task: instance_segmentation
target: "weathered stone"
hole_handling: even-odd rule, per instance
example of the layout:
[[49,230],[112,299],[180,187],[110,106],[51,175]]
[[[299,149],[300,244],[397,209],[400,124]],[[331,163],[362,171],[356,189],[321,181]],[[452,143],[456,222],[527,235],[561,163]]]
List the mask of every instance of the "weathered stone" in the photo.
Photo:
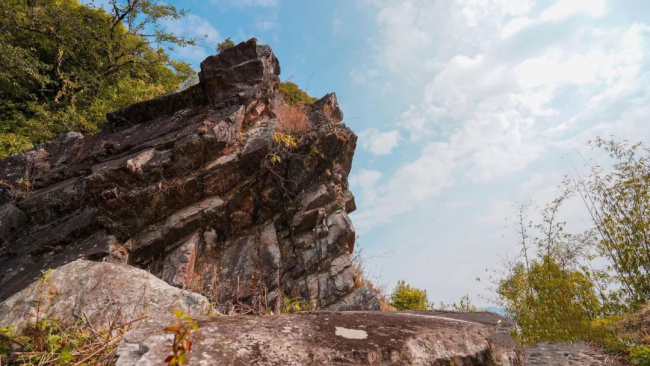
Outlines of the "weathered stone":
[[56,319],[65,324],[73,324],[76,320],[85,318],[98,329],[114,319],[117,311],[127,319],[135,319],[144,316],[162,316],[172,314],[174,307],[190,312],[199,313],[208,301],[205,297],[175,288],[143,270],[124,265],[78,260],[51,271],[41,280],[33,283],[25,289],[0,303],[0,326],[12,325],[17,332],[35,321],[37,310],[40,311],[39,319],[48,318]]
[[[280,66],[272,50],[253,39],[206,59],[201,65],[200,83],[181,92],[168,94],[109,113],[103,131],[92,136],[69,133],[31,151],[0,160],[0,301],[26,287],[43,269],[56,268],[78,258],[129,264],[149,271],[177,286],[196,288],[224,306],[237,302],[282,303],[283,298],[299,296],[321,308],[341,302],[355,291],[349,254],[354,248],[355,233],[347,213],[355,208],[347,181],[357,138],[344,124],[334,93],[314,103],[307,111],[308,130],[296,134],[297,146],[288,148],[274,139],[275,132],[282,129],[278,116],[282,101],[278,90]],[[280,161],[270,161],[271,154],[279,154]]]
[[53,185],[35,192],[19,202],[18,207],[30,216],[30,218],[42,224],[48,223],[65,214],[69,213],[85,206],[90,196],[86,186],[86,182],[82,179],[74,178]]
[[[429,313],[379,312],[318,312],[284,316],[246,317],[242,316],[209,318],[201,317],[197,319],[198,332],[192,336],[193,344],[188,356],[189,364],[262,365],[457,365],[514,366],[516,355],[511,351],[513,359],[499,359],[499,351],[492,346],[488,338],[495,330],[494,325],[455,319]],[[158,365],[168,355],[171,336],[162,330],[170,320],[157,319],[148,321],[145,325],[126,334],[119,348],[117,365],[123,366],[140,365]]]
[[0,206],[0,240],[8,242],[23,226],[29,222],[29,217],[21,210],[12,204],[7,204]]
[[328,309],[333,310],[342,311],[350,309],[377,311],[381,310],[381,306],[377,297],[367,286],[363,285],[338,302],[327,307]]
[[191,280],[194,275],[194,271],[198,253],[201,246],[201,237],[198,232],[183,240],[180,245],[175,248],[172,252],[165,257],[163,268],[162,279],[173,286],[184,288],[190,285]]

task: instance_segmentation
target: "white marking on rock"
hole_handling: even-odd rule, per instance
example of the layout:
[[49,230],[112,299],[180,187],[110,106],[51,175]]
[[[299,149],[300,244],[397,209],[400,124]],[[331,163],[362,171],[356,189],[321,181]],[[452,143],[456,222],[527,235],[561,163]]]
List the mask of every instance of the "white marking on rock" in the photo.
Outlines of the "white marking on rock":
[[368,335],[366,331],[362,330],[345,328],[343,327],[334,327],[337,329],[335,331],[335,335],[343,337],[347,339],[367,339]]

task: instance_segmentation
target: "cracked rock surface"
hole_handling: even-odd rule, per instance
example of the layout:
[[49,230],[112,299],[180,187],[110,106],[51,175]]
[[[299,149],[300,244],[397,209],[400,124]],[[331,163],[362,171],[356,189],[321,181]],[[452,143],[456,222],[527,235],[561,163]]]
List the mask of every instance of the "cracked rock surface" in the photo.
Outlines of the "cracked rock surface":
[[[489,324],[456,319],[433,313],[389,312],[312,312],[292,315],[268,316],[246,316],[200,317],[196,319],[199,329],[192,337],[193,344],[188,360],[191,365],[370,365],[516,365],[516,353],[511,349],[495,347],[487,338],[497,330]],[[172,336],[161,331],[171,319],[149,320],[145,325],[126,334],[119,348],[117,365],[158,365],[168,354]]]
[[[355,209],[354,198],[347,187],[357,136],[341,122],[343,117],[334,94],[326,95],[305,110],[306,128],[294,134],[296,147],[286,147],[274,136],[288,120],[280,113],[284,105],[278,91],[280,66],[272,50],[252,39],[201,62],[200,84],[108,113],[103,131],[90,137],[71,132],[28,152],[0,159],[0,301],[8,298],[31,284],[43,269],[57,268],[78,259],[123,263],[146,270],[172,285],[203,294],[225,311],[239,303],[279,306],[284,298],[301,298],[319,309],[379,309],[377,299],[368,289],[355,287],[354,272],[350,258],[356,235],[348,213]],[[282,159],[270,161],[275,154]]]
[[62,325],[72,325],[78,320],[86,321],[99,329],[106,327],[119,316],[129,320],[162,314],[170,315],[176,307],[190,313],[200,313],[209,307],[208,300],[203,296],[179,289],[170,285],[147,272],[130,266],[112,263],[77,260],[51,271],[42,281],[34,283],[0,304],[0,327],[11,325],[18,332],[36,322],[37,314],[39,319],[58,319]]

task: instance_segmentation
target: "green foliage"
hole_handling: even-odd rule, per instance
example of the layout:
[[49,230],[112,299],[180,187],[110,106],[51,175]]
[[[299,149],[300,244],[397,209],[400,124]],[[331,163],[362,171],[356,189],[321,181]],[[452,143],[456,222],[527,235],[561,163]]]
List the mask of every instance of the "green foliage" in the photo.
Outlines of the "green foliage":
[[[506,263],[506,273],[497,283],[497,293],[507,312],[513,315],[519,326],[516,336],[523,344],[530,344],[541,340],[552,341],[589,340],[619,354],[627,354],[634,364],[650,366],[650,306],[648,302],[650,295],[650,218],[647,214],[650,210],[650,150],[640,143],[632,144],[598,139],[591,143],[593,147],[604,150],[615,162],[607,174],[601,166],[592,166],[590,175],[585,178],[569,178],[564,182],[562,194],[540,212],[541,220],[536,225],[528,219],[527,211],[531,205],[522,205],[517,223],[522,256]],[[557,220],[560,205],[573,194],[582,200],[589,211],[594,227],[581,235],[568,234],[564,231],[565,223]],[[605,259],[610,264],[605,269],[595,269],[591,262],[598,258]]]
[[295,297],[293,298],[284,298],[283,302],[284,302],[284,312],[285,314],[301,312],[302,311],[310,311],[312,308],[311,304],[307,301],[299,297]]
[[643,345],[639,345],[641,346],[636,346],[630,349],[630,357],[631,361],[634,365],[645,366],[650,366],[650,347]]
[[310,96],[296,84],[290,81],[286,81],[279,84],[279,91],[283,98],[286,103],[292,106],[297,105],[308,105],[313,104],[316,100],[316,98]]
[[477,312],[478,308],[472,304],[468,294],[461,297],[458,303],[454,302],[455,303],[447,304],[441,301],[439,309],[442,310],[453,309],[451,310],[462,312]]
[[194,45],[196,41],[177,36],[165,30],[162,24],[166,20],[183,18],[185,12],[157,0],[109,0],[108,13],[100,7],[80,4],[78,0],[5,0],[0,3],[0,121],[0,158],[12,153],[23,151],[65,132],[75,130],[85,133],[96,133],[105,120],[105,112],[169,91],[185,87],[196,80],[196,75],[188,64],[171,60],[163,47]]
[[227,49],[231,48],[235,46],[235,44],[232,40],[231,37],[227,37],[224,41],[217,44],[217,52],[220,53]]
[[562,268],[555,258],[544,255],[540,258],[532,261],[528,270],[521,263],[513,269],[511,276],[501,282],[498,292],[506,304],[505,309],[518,322],[519,330],[515,335],[522,344],[533,344],[541,340],[554,341],[572,341],[578,339],[589,339],[591,322],[600,311],[600,304],[591,283],[587,280],[581,272]]
[[429,302],[427,296],[426,290],[422,290],[411,286],[403,281],[398,281],[397,285],[390,296],[390,305],[399,310],[429,310]]
[[650,149],[644,147],[641,143],[631,144],[603,140],[599,138],[592,142],[592,146],[602,149],[617,161],[611,172],[604,174],[599,166],[592,167],[592,174],[588,179],[575,183],[589,210],[600,240],[598,244],[599,254],[608,259],[611,265],[607,270],[616,274],[614,279],[620,284],[620,289],[610,295],[612,301],[633,310],[650,300],[650,214]]
[[558,212],[561,206],[572,194],[569,188],[539,212],[541,219],[539,223],[535,224],[528,220],[529,203],[520,207],[519,216],[516,221],[522,254],[521,258],[507,264],[507,275],[497,282],[497,293],[505,309],[517,321],[519,328],[515,336],[522,344],[532,344],[541,340],[556,341],[570,341],[578,339],[587,339],[591,333],[590,324],[603,310],[593,282],[582,272],[577,260],[585,241],[584,236],[567,234],[564,230],[565,222],[558,221]]
[[168,326],[164,329],[166,332],[173,333],[174,337],[172,345],[168,347],[172,350],[172,354],[167,356],[164,361],[167,365],[172,366],[182,365],[188,363],[187,355],[191,350],[192,344],[191,335],[198,330],[198,326],[192,317],[180,310],[174,309],[174,314],[177,320],[172,324]]
[[297,145],[297,141],[295,137],[289,134],[287,134],[279,132],[274,132],[273,139],[274,137],[275,142],[282,145],[286,148],[295,148]]
[[98,329],[81,320],[71,325],[64,324],[54,319],[41,318],[41,304],[47,300],[49,293],[44,287],[50,276],[52,270],[42,271],[42,275],[37,278],[39,285],[38,301],[35,314],[26,314],[26,316],[35,316],[36,320],[18,334],[11,326],[0,328],[0,360],[9,364],[33,365],[111,365],[115,363],[115,353],[118,345],[124,333],[129,330],[131,325],[143,318],[128,322],[124,322],[120,312],[116,312],[115,316],[110,322],[110,327],[103,329]]

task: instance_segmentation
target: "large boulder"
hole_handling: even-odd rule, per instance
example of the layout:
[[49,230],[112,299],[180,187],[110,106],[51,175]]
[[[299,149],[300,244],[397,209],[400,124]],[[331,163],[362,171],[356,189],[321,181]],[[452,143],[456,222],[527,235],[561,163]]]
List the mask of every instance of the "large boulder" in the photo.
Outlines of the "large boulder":
[[350,254],[354,250],[355,232],[348,214],[356,207],[347,182],[358,137],[341,122],[343,117],[334,94],[329,94],[300,112],[305,121],[303,130],[292,132],[297,146],[285,146],[276,134],[286,124],[285,107],[278,91],[280,66],[272,50],[252,39],[201,62],[200,83],[178,93],[167,94],[108,113],[107,122],[100,133],[90,136],[70,132],[33,150],[0,160],[0,301],[27,287],[44,269],[57,268],[77,259],[123,263],[144,269],[174,286],[200,292],[226,310],[239,303],[275,305],[296,297],[313,304],[316,309],[379,309],[370,292],[356,287]]
[[[188,355],[190,365],[438,365],[473,366],[522,365],[521,355],[512,347],[501,347],[490,340],[490,336],[497,331],[496,326],[479,321],[474,322],[432,313],[387,312],[318,312],[279,316],[266,316],[196,317],[198,330],[192,337],[192,348]],[[158,365],[168,355],[173,336],[162,330],[174,319],[155,319],[127,333],[119,347],[117,366],[137,366]]]
[[0,327],[10,325],[19,332],[40,319],[57,319],[61,325],[73,324],[79,320],[89,322],[99,330],[118,317],[124,321],[128,321],[151,316],[163,316],[173,314],[173,310],[177,309],[192,313],[198,314],[209,309],[209,301],[203,296],[182,290],[172,286],[143,270],[129,266],[111,263],[77,260],[46,273],[38,280],[23,290],[0,303]]

